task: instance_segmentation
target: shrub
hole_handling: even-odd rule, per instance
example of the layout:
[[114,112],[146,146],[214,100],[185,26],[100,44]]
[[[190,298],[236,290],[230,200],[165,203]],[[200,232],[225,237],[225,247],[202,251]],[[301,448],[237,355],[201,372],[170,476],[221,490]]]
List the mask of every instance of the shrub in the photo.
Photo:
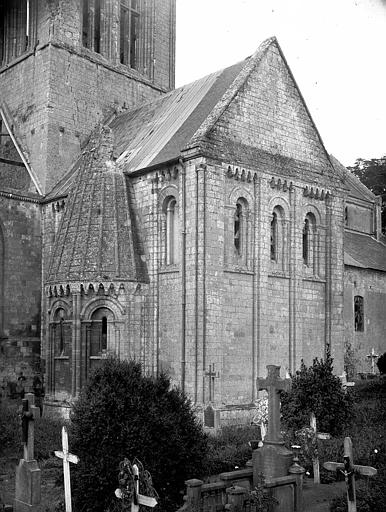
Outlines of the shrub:
[[333,374],[332,357],[328,354],[325,360],[314,359],[312,366],[308,368],[302,360],[300,370],[298,370],[293,378],[291,391],[282,393],[281,398],[283,420],[288,429],[297,430],[310,424],[310,413],[314,412],[317,420],[317,426],[319,431],[327,432],[334,436],[338,436],[353,417],[353,399],[351,393],[344,390],[338,377]]
[[379,357],[376,364],[377,364],[380,374],[385,375],[386,373],[386,352]]
[[119,464],[125,457],[131,460],[138,458],[153,478],[154,487],[160,496],[160,506],[162,510],[172,510],[177,508],[182,499],[185,479],[200,475],[205,455],[207,439],[198,423],[188,399],[179,389],[171,388],[169,379],[163,374],[158,379],[142,375],[141,365],[135,362],[120,361],[115,359],[107,359],[105,363],[91,375],[90,379],[74,406],[71,416],[71,430],[70,445],[71,451],[79,456],[80,461],[73,471],[73,488],[76,507],[78,511],[102,511],[117,505],[113,494],[118,485]]
[[8,452],[12,452],[17,453],[21,452],[21,425],[18,405],[10,402],[5,402],[0,405],[0,456],[4,456]]

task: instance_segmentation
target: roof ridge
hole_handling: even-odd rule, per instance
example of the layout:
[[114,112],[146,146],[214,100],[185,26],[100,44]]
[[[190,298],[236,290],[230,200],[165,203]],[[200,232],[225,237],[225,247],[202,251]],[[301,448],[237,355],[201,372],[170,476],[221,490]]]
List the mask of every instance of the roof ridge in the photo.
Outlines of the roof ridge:
[[[230,86],[223,95],[187,144],[186,149],[196,145],[200,142],[213,127],[223,113],[233,100],[241,88],[248,79],[252,72],[260,63],[263,56],[270,46],[272,44],[277,42],[276,36],[272,36],[262,42],[252,56],[246,58],[246,63],[244,66],[235,78]],[[222,72],[228,68],[223,68]]]

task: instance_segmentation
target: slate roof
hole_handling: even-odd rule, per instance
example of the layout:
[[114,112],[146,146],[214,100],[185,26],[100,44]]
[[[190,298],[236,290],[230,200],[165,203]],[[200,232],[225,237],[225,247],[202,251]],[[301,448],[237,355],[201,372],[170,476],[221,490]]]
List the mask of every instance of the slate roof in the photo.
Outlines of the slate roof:
[[344,264],[352,266],[367,269],[377,270],[386,272],[386,245],[377,240],[369,235],[357,232],[345,231],[344,248],[345,252],[344,257]]
[[350,196],[361,200],[374,202],[376,197],[357,177],[332,155],[330,155],[330,159],[333,166],[335,170],[343,176],[347,187],[348,187]]
[[[253,56],[230,67],[218,71],[196,81],[172,91],[156,100],[120,114],[107,124],[112,130],[114,142],[114,150],[113,155],[117,160],[122,170],[128,173],[177,159],[190,142],[195,140],[211,127],[226,106],[232,99],[267,49],[277,39],[271,38],[263,42]],[[64,177],[46,196],[45,200],[48,201],[67,194],[79,169],[79,162],[76,162],[72,168]]]

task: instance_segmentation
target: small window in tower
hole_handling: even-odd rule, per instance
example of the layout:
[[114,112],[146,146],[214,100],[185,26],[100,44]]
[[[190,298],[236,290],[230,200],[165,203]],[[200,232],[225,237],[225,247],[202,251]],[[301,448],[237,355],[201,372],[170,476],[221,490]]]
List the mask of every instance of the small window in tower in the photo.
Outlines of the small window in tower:
[[89,0],[83,0],[82,22],[82,43],[84,47],[88,48],[89,46]]
[[345,216],[344,220],[345,224],[345,226],[348,226],[348,208],[346,205],[344,212]]
[[139,9],[138,0],[121,0],[120,11],[120,62],[135,69],[137,68],[136,56],[137,52],[137,39],[138,33]]
[[354,327],[355,331],[359,332],[363,332],[364,330],[364,300],[362,296],[355,296],[354,299]]
[[94,7],[94,48],[93,48],[95,52],[100,53],[101,47],[100,49],[101,29],[101,0],[95,0]]
[[59,329],[59,352],[61,356],[64,352],[64,320],[63,316],[60,320]]

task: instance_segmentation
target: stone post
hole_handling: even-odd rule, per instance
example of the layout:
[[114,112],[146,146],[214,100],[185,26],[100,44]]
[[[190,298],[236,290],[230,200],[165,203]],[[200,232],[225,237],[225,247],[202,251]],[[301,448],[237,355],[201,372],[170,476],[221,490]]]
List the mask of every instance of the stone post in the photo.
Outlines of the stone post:
[[231,512],[242,512],[243,510],[244,503],[247,492],[246,488],[238,486],[233,486],[226,489],[227,499],[228,502],[226,508],[228,510]]
[[201,490],[204,481],[197,479],[190,479],[185,482],[187,487],[186,496],[184,497],[185,503],[183,507],[183,510],[193,511],[200,510]]

